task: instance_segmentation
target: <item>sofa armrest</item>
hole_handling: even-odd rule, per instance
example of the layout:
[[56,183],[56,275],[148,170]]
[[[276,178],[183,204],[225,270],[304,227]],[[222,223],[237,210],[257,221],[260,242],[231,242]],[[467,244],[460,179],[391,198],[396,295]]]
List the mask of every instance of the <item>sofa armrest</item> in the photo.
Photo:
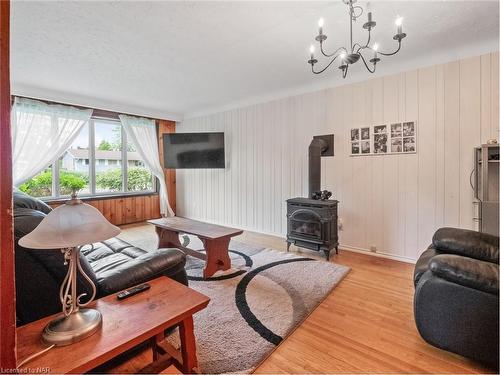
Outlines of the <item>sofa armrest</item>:
[[111,294],[141,283],[143,283],[161,276],[168,276],[178,271],[179,267],[183,268],[186,261],[186,257],[184,253],[177,249],[157,249],[159,250],[150,251],[109,270],[96,273],[99,289],[99,295],[103,296]]
[[455,228],[440,228],[435,233],[432,241],[435,248],[444,253],[460,255],[488,262],[499,263],[499,237],[488,234],[475,231]]
[[491,294],[499,295],[499,272],[498,265],[493,263],[476,260],[470,258],[449,254],[441,254],[433,257],[429,264],[429,268],[433,274],[448,281]]

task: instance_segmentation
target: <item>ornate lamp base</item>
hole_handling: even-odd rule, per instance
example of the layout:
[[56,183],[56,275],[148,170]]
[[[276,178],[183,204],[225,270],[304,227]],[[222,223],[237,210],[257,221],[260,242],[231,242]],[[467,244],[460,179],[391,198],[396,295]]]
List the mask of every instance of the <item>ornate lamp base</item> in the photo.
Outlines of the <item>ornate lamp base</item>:
[[80,309],[77,311],[72,313],[68,316],[62,316],[53,320],[45,327],[42,338],[45,343],[54,344],[57,346],[65,346],[79,341],[95,333],[102,326],[102,317],[100,312],[94,309]]

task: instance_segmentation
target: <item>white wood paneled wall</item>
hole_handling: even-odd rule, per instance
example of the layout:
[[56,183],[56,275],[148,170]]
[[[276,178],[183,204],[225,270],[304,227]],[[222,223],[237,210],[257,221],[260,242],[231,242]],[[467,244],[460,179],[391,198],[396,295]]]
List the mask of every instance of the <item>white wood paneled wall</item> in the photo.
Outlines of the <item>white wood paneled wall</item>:
[[[405,260],[415,260],[428,245],[435,230],[443,225],[474,229],[473,192],[468,182],[473,166],[473,148],[491,138],[499,138],[499,111],[498,52],[490,54],[275,101],[229,111],[209,116],[186,120],[178,125],[177,132],[224,131],[226,136],[226,170],[178,170],[177,175],[177,206],[179,215],[201,220],[284,236],[286,232],[286,198],[307,196],[307,151],[313,135],[335,133],[335,156],[322,159],[322,188],[333,191],[333,197],[340,201],[339,215],[343,223],[340,240],[342,246],[367,251],[374,245],[379,253]],[[349,157],[349,128],[386,123],[416,120],[418,128],[418,150],[417,154]]]

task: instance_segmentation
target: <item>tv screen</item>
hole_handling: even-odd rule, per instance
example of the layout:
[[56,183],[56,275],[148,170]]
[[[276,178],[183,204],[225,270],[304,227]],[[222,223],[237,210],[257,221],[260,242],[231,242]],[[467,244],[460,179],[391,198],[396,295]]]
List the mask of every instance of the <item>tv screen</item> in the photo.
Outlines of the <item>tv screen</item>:
[[164,164],[166,168],[182,169],[195,168],[225,168],[224,133],[220,132],[208,132],[206,133],[172,133],[163,135],[164,159]]

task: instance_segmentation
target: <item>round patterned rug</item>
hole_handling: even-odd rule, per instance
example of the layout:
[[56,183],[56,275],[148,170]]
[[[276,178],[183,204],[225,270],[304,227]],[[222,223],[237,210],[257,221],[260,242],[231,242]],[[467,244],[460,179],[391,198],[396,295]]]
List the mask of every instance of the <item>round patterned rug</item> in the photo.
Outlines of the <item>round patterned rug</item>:
[[[209,306],[194,316],[199,366],[199,372],[213,374],[233,372],[251,373],[292,330],[303,321],[316,306],[321,302],[349,271],[348,267],[273,250],[255,247],[232,240],[230,244],[230,254],[232,262],[232,269],[217,273],[207,281],[202,278],[204,262],[194,257],[189,257],[186,267],[189,279],[189,286],[211,298]],[[202,244],[197,238],[189,236],[189,247],[198,250],[202,249]],[[169,339],[174,345],[178,345],[178,339],[175,333]]]

